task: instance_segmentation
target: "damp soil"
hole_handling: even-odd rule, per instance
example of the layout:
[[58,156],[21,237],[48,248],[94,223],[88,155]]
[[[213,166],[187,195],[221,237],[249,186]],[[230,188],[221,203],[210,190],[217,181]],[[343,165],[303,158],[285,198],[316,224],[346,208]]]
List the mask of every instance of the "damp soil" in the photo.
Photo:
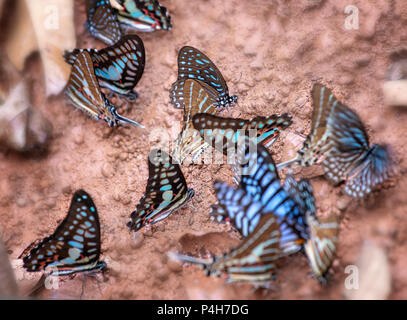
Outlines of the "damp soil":
[[[61,280],[58,290],[43,290],[38,297],[48,299],[78,299],[84,284],[83,299],[344,299],[345,266],[355,264],[364,243],[374,243],[383,248],[389,260],[392,283],[390,299],[407,298],[407,225],[406,137],[407,109],[386,107],[383,101],[382,87],[390,61],[389,53],[407,42],[407,5],[403,0],[381,1],[352,1],[359,9],[359,30],[346,30],[345,25],[347,1],[273,1],[265,0],[245,1],[161,0],[171,14],[174,27],[170,32],[140,33],[146,49],[146,69],[136,89],[140,97],[132,103],[114,97],[113,101],[123,114],[145,125],[147,129],[123,128],[109,129],[104,122],[97,122],[67,104],[63,94],[46,100],[40,60],[34,58],[27,68],[27,76],[32,78],[35,106],[53,123],[54,133],[49,152],[41,157],[29,157],[7,152],[0,153],[0,231],[11,258],[15,260],[28,244],[51,233],[66,215],[72,194],[76,189],[83,188],[93,197],[99,213],[101,225],[102,257],[110,267],[104,279],[88,277],[86,281],[79,275]],[[228,226],[215,223],[209,219],[209,207],[215,200],[213,185],[215,179],[231,182],[232,172],[227,164],[196,165],[184,166],[183,171],[189,186],[195,190],[195,196],[188,204],[148,230],[144,229],[135,236],[125,225],[143,194],[148,176],[147,154],[157,143],[153,135],[175,139],[183,113],[171,106],[168,92],[177,75],[177,52],[184,45],[191,45],[205,52],[216,64],[226,79],[231,93],[240,97],[237,105],[222,112],[223,116],[249,118],[260,115],[289,112],[293,117],[293,123],[270,149],[277,163],[293,157],[310,129],[311,106],[310,91],[313,82],[318,80],[332,88],[337,97],[357,112],[366,125],[371,141],[390,144],[399,169],[393,183],[364,201],[353,200],[341,194],[340,188],[331,186],[321,175],[321,168],[292,168],[297,177],[311,177],[316,199],[317,215],[338,214],[341,220],[338,250],[327,284],[323,285],[313,278],[305,256],[299,253],[280,262],[276,279],[269,290],[254,290],[250,285],[226,284],[222,278],[208,278],[197,266],[181,265],[167,259],[166,251],[176,251],[204,256],[210,253],[221,254],[240,242],[239,235]],[[92,38],[83,26],[85,19],[85,1],[76,1],[75,8],[78,47],[103,48],[104,44]],[[26,291],[36,283],[18,269],[21,291]]]

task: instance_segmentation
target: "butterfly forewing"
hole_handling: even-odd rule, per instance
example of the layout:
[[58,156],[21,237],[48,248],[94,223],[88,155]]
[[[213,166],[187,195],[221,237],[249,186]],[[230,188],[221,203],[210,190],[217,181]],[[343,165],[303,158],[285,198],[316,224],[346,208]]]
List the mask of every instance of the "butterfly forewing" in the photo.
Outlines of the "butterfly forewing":
[[310,228],[311,237],[304,246],[306,254],[309,260],[310,265],[315,275],[323,282],[324,277],[328,271],[334,259],[337,247],[339,228],[339,222],[336,215],[332,213],[332,215],[320,221],[319,222],[315,216],[307,216],[308,223]]
[[142,40],[136,35],[127,35],[114,45],[100,50],[90,49],[75,49],[74,51],[65,53],[64,58],[68,63],[73,64],[78,54],[84,51],[89,52],[93,62],[95,74],[98,79],[99,85],[119,94],[133,98],[137,97],[137,93],[133,89],[137,84],[141,78],[145,67],[145,50]]
[[99,262],[100,250],[100,225],[97,211],[92,199],[84,190],[77,190],[73,196],[69,210],[66,217],[57,228],[53,234],[47,237],[37,244],[27,255],[23,257],[24,267],[29,271],[38,271],[50,268],[54,274],[68,274],[81,271],[88,271],[96,268],[103,269],[104,262]]
[[170,93],[170,99],[175,108],[184,108],[184,100],[179,98],[183,96],[183,90],[186,79],[192,79],[200,82],[214,89],[216,93],[216,98],[215,102],[217,107],[224,107],[229,105],[238,100],[236,96],[230,97],[227,85],[221,73],[211,60],[204,54],[195,48],[189,46],[185,46],[179,51],[178,58],[178,79],[172,86]]
[[87,7],[87,22],[86,24],[88,28],[90,33],[95,37],[101,40],[110,45],[112,45],[119,41],[122,35],[119,23],[115,14],[110,4],[109,0],[89,0]]
[[172,212],[188,201],[194,194],[192,189],[188,189],[187,185],[179,164],[174,163],[171,157],[165,152],[161,150],[153,149],[150,153],[148,161],[149,172],[149,176],[145,193],[136,208],[131,214],[130,221],[127,226],[132,230],[136,231],[149,224],[153,224],[167,217]]
[[118,20],[127,27],[139,31],[150,32],[156,30],[170,30],[172,27],[171,18],[167,10],[164,6],[161,6],[157,0],[119,0],[119,2],[122,6],[124,10],[118,10]]
[[224,118],[209,114],[202,114],[198,113],[193,116],[193,124],[195,129],[199,131],[200,134],[208,144],[212,145],[217,150],[226,155],[229,153],[236,152],[237,144],[242,135],[257,137],[257,142],[269,146],[275,141],[281,131],[291,125],[292,121],[290,116],[288,114],[278,115],[274,115],[267,117],[257,117],[249,120],[230,118]]

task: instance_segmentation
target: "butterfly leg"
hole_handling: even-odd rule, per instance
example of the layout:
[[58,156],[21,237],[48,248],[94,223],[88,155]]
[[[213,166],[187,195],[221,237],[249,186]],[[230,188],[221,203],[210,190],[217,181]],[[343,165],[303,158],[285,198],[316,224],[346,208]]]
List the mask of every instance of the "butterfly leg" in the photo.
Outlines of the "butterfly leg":
[[85,288],[85,284],[87,279],[85,274],[82,274],[82,287],[81,291],[80,300],[82,300],[84,294]]

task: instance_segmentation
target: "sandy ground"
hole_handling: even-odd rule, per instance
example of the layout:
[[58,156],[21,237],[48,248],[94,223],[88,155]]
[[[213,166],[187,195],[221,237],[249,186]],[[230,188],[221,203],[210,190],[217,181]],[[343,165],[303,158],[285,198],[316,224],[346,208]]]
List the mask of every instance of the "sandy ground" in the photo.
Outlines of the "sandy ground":
[[[32,77],[35,104],[54,124],[54,137],[48,154],[41,158],[24,158],[12,153],[0,153],[0,230],[11,259],[15,259],[30,242],[50,234],[65,216],[74,190],[82,188],[91,194],[99,211],[102,233],[102,257],[110,268],[104,283],[91,278],[86,281],[84,299],[176,299],[199,298],[275,299],[342,299],[344,295],[345,266],[355,264],[364,243],[372,243],[384,249],[390,265],[391,283],[390,299],[407,298],[407,200],[405,193],[407,182],[404,157],[407,153],[405,141],[406,110],[386,107],[383,102],[382,86],[389,63],[389,52],[405,44],[407,37],[407,5],[403,0],[369,1],[352,1],[359,8],[360,30],[346,30],[344,9],[350,1],[274,1],[264,0],[246,1],[162,0],[171,13],[174,27],[172,31],[141,34],[147,53],[145,72],[136,89],[140,95],[136,102],[122,105],[121,112],[145,125],[148,129],[130,128],[109,129],[104,122],[96,122],[67,104],[63,95],[45,101],[41,67],[37,58],[27,65],[27,77]],[[209,208],[215,199],[212,186],[215,178],[231,182],[231,171],[227,165],[197,165],[182,168],[189,186],[194,188],[196,195],[188,205],[136,237],[127,230],[126,223],[144,191],[147,178],[147,154],[154,145],[149,130],[160,129],[175,139],[183,111],[174,109],[169,101],[168,92],[177,75],[177,52],[184,45],[191,45],[203,51],[214,61],[225,77],[231,93],[239,96],[239,104],[225,112],[225,116],[249,118],[259,115],[288,112],[293,116],[294,123],[271,148],[276,162],[292,158],[309,131],[311,114],[310,91],[313,81],[318,80],[330,86],[337,96],[360,115],[368,129],[371,141],[390,144],[399,167],[399,173],[391,187],[361,203],[348,198],[322,178],[318,168],[293,169],[298,176],[317,176],[313,181],[318,216],[333,212],[342,215],[339,247],[328,284],[323,286],[310,276],[311,271],[305,256],[298,254],[282,261],[271,291],[253,291],[251,285],[227,285],[222,279],[208,278],[197,266],[181,266],[166,259],[166,251],[171,250],[195,254],[212,252],[218,254],[239,243],[239,236],[227,226],[214,223],[208,219]],[[77,276],[60,281],[60,290],[44,290],[40,298],[79,298],[84,278]],[[77,1],[76,12],[78,47],[103,48],[104,44],[92,38],[83,26],[85,20],[84,1]],[[35,281],[26,278],[18,281],[23,291],[33,285]],[[122,100],[112,99],[119,106]]]

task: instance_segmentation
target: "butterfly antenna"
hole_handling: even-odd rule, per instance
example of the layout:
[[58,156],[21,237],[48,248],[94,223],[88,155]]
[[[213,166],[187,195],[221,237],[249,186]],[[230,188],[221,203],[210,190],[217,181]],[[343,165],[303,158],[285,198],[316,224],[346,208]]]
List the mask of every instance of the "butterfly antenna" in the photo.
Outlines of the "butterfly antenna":
[[277,169],[280,170],[285,167],[290,165],[298,161],[299,160],[299,156],[297,155],[296,157],[287,161],[283,162],[280,163],[276,165]]
[[186,255],[178,254],[172,252],[168,252],[167,255],[170,259],[178,261],[191,263],[200,265],[204,267],[207,267],[213,263],[212,259],[203,259],[192,257]]

